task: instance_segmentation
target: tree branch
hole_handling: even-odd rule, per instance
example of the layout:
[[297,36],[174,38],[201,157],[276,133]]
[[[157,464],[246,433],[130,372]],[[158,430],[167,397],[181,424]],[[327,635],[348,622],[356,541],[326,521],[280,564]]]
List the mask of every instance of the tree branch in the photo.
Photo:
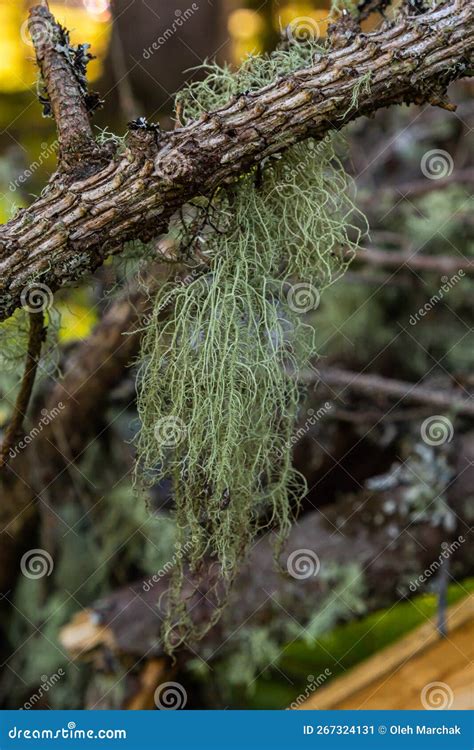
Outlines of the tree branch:
[[3,442],[0,449],[0,470],[4,467],[8,461],[9,453],[20,430],[29,404],[34,384],[43,341],[45,337],[44,318],[43,312],[29,313],[30,326],[25,368],[22,380],[15,404],[12,417],[4,436]]
[[415,270],[445,274],[463,272],[471,275],[474,274],[474,260],[460,257],[448,256],[422,255],[409,251],[380,250],[375,248],[370,247],[368,248],[358,248],[356,258],[357,260],[366,262],[372,265],[395,268],[406,268]]
[[[313,67],[299,70],[257,91],[239,95],[221,109],[157,139],[156,132],[136,131],[129,133],[128,147],[97,171],[97,161],[80,160],[91,167],[80,179],[60,169],[45,189],[41,198],[0,228],[0,321],[8,317],[20,304],[21,291],[34,277],[54,291],[95,270],[109,254],[117,253],[130,238],[147,241],[166,229],[169,218],[181,205],[198,194],[209,194],[218,187],[230,183],[268,156],[310,136],[318,140],[362,115],[370,115],[382,107],[403,103],[443,103],[448,83],[470,73],[474,48],[474,8],[469,0],[447,0],[426,14],[413,17],[402,16],[394,23],[387,22],[378,32],[363,34],[333,26],[329,53],[315,57]],[[59,132],[68,140],[63,111],[65,103],[58,84],[56,111]],[[78,103],[74,116],[82,120],[82,137],[87,141],[83,112]],[[49,49],[49,61],[57,53]],[[363,86],[370,73],[370,86]],[[359,103],[353,105],[355,92]]]
[[[313,373],[308,374],[308,380],[316,383],[319,379],[324,385],[338,387],[371,397],[378,396],[385,396],[397,399],[420,403],[443,409],[452,409],[459,413],[474,416],[474,398],[461,398],[457,392],[447,392],[389,378],[378,375],[363,374],[331,367],[318,368],[316,377]],[[305,380],[304,373],[300,379]]]
[[110,159],[110,154],[98,145],[95,141],[89,121],[90,115],[100,102],[97,96],[88,92],[85,74],[88,61],[92,58],[87,51],[87,45],[71,46],[68,33],[55,19],[47,7],[43,5],[31,8],[29,19],[29,29],[36,53],[36,58],[45,92],[41,99],[46,113],[54,116],[58,133],[60,169],[85,176],[98,164],[103,164]]

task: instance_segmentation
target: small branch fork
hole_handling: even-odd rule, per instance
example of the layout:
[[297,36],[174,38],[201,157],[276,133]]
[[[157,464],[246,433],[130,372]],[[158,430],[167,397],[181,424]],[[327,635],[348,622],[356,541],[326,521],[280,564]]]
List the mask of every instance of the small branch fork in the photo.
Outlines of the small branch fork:
[[35,380],[42,347],[45,337],[44,316],[43,312],[29,313],[30,328],[25,367],[20,388],[15,404],[11,420],[6,430],[0,452],[0,469],[7,465],[9,453],[22,429],[23,421],[27,411]]
[[[445,0],[425,13],[402,12],[395,21],[386,21],[379,30],[366,34],[344,16],[330,28],[328,51],[315,57],[311,66],[282,77],[258,91],[241,93],[215,112],[204,113],[199,120],[169,132],[130,131],[126,150],[117,154],[95,143],[88,118],[97,101],[87,90],[84,73],[88,57],[84,44],[72,49],[66,33],[44,5],[31,9],[30,25],[48,104],[56,120],[60,146],[59,168],[38,200],[0,228],[0,321],[7,319],[21,304],[21,294],[26,285],[37,279],[54,291],[93,272],[109,255],[120,252],[128,240],[150,241],[166,230],[171,215],[198,195],[210,196],[217,188],[230,184],[262,162],[265,158],[311,136],[316,142],[361,116],[370,116],[380,108],[405,103],[446,105],[446,89],[451,81],[473,74],[474,34],[474,8],[471,0]],[[358,91],[358,102],[354,103],[354,91]],[[370,85],[360,85],[370,77]]]

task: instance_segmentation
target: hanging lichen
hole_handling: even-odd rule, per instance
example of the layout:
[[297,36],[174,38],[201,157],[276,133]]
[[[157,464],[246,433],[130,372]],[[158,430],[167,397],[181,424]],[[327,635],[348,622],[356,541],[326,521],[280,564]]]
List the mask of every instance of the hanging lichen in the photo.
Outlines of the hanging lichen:
[[[267,526],[279,529],[278,539],[284,540],[304,489],[304,481],[291,466],[291,438],[301,394],[294,375],[309,364],[314,351],[313,331],[303,315],[318,306],[320,292],[343,272],[360,231],[355,225],[355,208],[349,196],[349,180],[336,154],[336,135],[319,144],[309,139],[270,159],[226,190],[221,190],[210,199],[198,199],[184,211],[173,229],[185,255],[191,246],[203,263],[184,282],[165,285],[158,293],[145,332],[140,361],[138,408],[141,424],[138,440],[137,473],[146,484],[172,479],[178,535],[177,546],[198,578],[204,559],[217,562],[220,582],[230,583],[256,532]],[[294,44],[286,51],[279,50],[270,57],[248,59],[237,73],[211,65],[208,78],[192,85],[178,96],[184,122],[225,103],[232,94],[264,85],[279,75],[309,63],[316,47]],[[192,633],[198,637],[211,623],[197,629],[181,597],[183,566],[179,566],[170,592],[168,621],[164,636],[170,650]],[[216,618],[219,612],[220,595],[216,595]]]

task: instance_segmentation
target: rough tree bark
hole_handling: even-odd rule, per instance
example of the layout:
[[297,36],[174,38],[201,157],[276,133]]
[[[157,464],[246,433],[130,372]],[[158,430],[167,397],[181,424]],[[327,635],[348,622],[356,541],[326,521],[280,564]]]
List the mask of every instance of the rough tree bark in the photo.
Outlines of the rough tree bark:
[[119,253],[127,239],[147,240],[166,229],[169,218],[182,204],[198,194],[208,195],[219,186],[231,182],[264,158],[310,136],[318,140],[362,115],[370,115],[380,108],[399,103],[429,103],[452,109],[446,98],[447,84],[472,72],[474,44],[474,9],[471,0],[447,0],[423,15],[402,14],[394,23],[386,22],[379,31],[365,35],[346,17],[331,29],[328,53],[316,56],[313,66],[288,75],[258,91],[239,95],[222,108],[172,132],[130,131],[125,150],[111,155],[91,142],[85,94],[66,64],[58,42],[58,26],[47,9],[38,6],[30,12],[33,39],[35,25],[48,24],[49,34],[37,34],[37,59],[56,118],[61,148],[61,164],[38,200],[0,228],[0,321],[5,319],[21,306],[21,293],[34,281],[40,281],[53,291],[80,278],[97,268],[109,254]]

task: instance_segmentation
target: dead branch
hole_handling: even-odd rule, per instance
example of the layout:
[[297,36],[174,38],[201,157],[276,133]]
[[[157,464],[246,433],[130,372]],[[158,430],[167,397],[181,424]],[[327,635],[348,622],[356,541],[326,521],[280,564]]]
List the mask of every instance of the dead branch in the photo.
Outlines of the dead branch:
[[423,255],[408,251],[403,251],[381,250],[374,248],[358,248],[356,256],[357,260],[363,261],[373,265],[394,268],[404,268],[422,271],[444,274],[456,273],[461,270],[468,274],[474,274],[474,260],[451,256],[433,256]]
[[[327,54],[316,56],[313,67],[300,70],[257,91],[239,95],[218,111],[201,116],[200,120],[157,137],[157,132],[131,131],[125,153],[115,154],[105,166],[90,141],[83,91],[77,89],[68,63],[55,45],[37,44],[37,55],[65,153],[76,153],[75,165],[66,155],[67,171],[61,165],[39,199],[0,228],[0,320],[7,318],[21,303],[21,291],[34,277],[54,291],[94,271],[110,254],[119,252],[128,239],[148,240],[164,231],[173,212],[196,194],[209,194],[219,186],[228,184],[268,156],[310,136],[318,140],[362,115],[371,115],[382,107],[404,103],[443,103],[448,83],[471,73],[474,44],[474,8],[469,0],[447,0],[423,15],[403,16],[370,34],[334,27],[330,36],[331,46]],[[71,122],[77,123],[79,139],[72,141]],[[42,18],[46,11],[33,9],[31,18]],[[73,107],[70,116],[65,113],[69,104]]]
[[401,401],[407,400],[413,402],[422,403],[441,409],[449,409],[461,414],[474,416],[474,399],[470,398],[462,398],[458,392],[447,392],[407,382],[392,379],[377,375],[363,374],[331,367],[318,368],[316,379],[314,373],[301,374],[301,379],[306,382],[320,382],[326,386],[342,388],[341,392],[333,394],[335,398],[341,398],[346,390],[362,394],[371,398],[384,396]]

